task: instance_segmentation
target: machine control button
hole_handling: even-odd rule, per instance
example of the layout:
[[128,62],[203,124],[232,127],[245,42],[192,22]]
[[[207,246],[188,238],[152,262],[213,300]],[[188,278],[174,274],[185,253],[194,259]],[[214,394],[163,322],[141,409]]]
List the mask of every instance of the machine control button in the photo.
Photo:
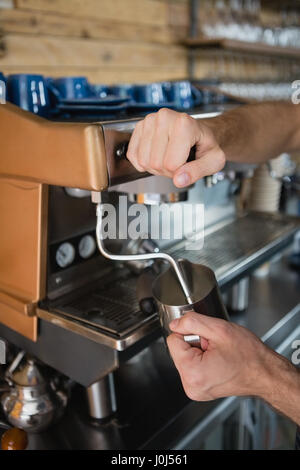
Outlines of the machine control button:
[[83,236],[79,243],[78,247],[81,258],[86,259],[92,256],[94,253],[96,249],[96,243],[94,238],[90,235],[87,235]]
[[58,248],[56,252],[56,263],[57,263],[59,267],[64,268],[72,264],[75,258],[75,249],[74,247],[71,243],[67,242],[63,242]]

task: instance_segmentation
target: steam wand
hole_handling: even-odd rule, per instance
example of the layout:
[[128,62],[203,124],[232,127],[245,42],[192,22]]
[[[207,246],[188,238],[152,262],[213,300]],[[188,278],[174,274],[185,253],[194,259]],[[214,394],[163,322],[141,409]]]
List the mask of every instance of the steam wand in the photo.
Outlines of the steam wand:
[[96,233],[96,237],[97,243],[99,250],[103,256],[111,260],[118,261],[138,261],[143,260],[162,259],[168,261],[174,269],[183,292],[187,300],[188,304],[193,304],[188,287],[187,286],[180,269],[176,261],[173,257],[166,253],[150,253],[131,255],[127,255],[113,254],[107,251],[104,245],[102,235],[102,219],[105,211],[103,206],[101,202],[97,204],[96,214],[97,216]]

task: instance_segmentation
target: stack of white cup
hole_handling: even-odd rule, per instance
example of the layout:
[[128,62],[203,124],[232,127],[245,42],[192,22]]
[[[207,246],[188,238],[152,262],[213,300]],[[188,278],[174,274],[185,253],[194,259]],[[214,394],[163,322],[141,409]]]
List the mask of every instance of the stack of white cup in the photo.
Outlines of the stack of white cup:
[[[277,212],[279,208],[281,191],[282,187],[282,182],[276,179],[271,176],[270,171],[266,163],[258,167],[255,171],[252,181],[249,202],[249,209],[253,211],[273,212]],[[276,166],[280,166],[280,161],[276,165]],[[274,159],[272,163],[276,163]],[[272,169],[274,168],[272,165]]]

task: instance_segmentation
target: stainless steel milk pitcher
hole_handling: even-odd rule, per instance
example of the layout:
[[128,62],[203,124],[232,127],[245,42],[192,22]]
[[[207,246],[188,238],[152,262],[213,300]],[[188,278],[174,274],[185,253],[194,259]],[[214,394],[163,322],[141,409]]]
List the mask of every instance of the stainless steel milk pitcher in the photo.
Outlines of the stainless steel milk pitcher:
[[224,305],[214,272],[206,266],[192,263],[182,258],[178,263],[190,292],[192,303],[188,305],[173,269],[170,267],[156,278],[153,283],[152,288],[154,298],[158,307],[160,320],[165,336],[167,336],[171,333],[169,326],[171,321],[182,316],[192,310],[201,314],[220,318],[225,320],[229,319],[228,314]]

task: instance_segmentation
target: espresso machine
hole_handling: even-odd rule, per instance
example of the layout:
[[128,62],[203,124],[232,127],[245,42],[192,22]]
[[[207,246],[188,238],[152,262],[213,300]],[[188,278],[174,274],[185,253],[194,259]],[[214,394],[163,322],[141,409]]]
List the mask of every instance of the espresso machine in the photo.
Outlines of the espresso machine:
[[[154,253],[162,249],[177,259],[184,258],[194,263],[208,265],[215,273],[220,287],[225,293],[257,267],[290,244],[299,227],[299,219],[284,214],[252,213],[237,214],[231,191],[232,168],[184,191],[174,187],[169,179],[138,173],[126,158],[126,147],[138,119],[127,119],[102,122],[63,122],[47,120],[7,103],[0,106],[0,137],[1,141],[0,176],[0,337],[67,377],[75,384],[73,397],[57,435],[65,436],[77,427],[81,432],[81,438],[73,436],[67,443],[64,436],[57,446],[72,448],[134,449],[158,445],[162,448],[170,448],[166,436],[158,435],[189,403],[181,387],[178,376],[161,338],[162,333],[156,309],[141,309],[137,292],[138,278],[150,263],[126,263],[114,262],[102,256],[97,247],[96,230],[96,204],[100,197],[115,206],[118,215],[120,195],[130,204],[141,203],[149,205],[164,203],[184,204],[187,200],[204,202],[206,209],[204,247],[200,250],[185,250],[185,240],[115,240],[107,245],[113,253]],[[206,112],[189,113],[196,119],[213,117],[223,112],[226,107],[217,107]],[[159,401],[165,413],[152,411]]]

